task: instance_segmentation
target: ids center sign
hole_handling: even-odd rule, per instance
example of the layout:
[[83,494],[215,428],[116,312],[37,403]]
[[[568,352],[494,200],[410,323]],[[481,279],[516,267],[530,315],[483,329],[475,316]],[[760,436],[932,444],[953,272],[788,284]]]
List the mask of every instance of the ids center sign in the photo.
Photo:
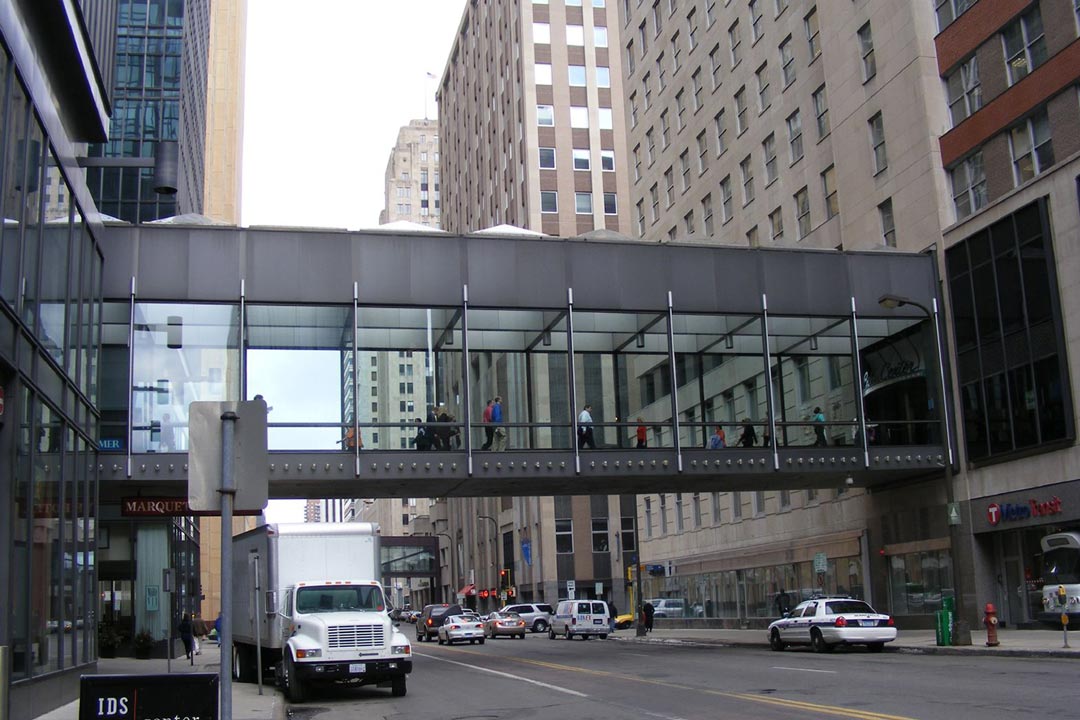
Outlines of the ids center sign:
[[150,675],[82,675],[80,685],[79,720],[218,720],[218,675],[213,673],[178,673]]

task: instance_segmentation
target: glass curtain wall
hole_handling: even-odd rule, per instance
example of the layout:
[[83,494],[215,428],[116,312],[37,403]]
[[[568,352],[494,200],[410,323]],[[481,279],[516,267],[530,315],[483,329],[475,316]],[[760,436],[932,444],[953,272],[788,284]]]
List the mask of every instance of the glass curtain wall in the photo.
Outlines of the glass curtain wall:
[[[570,449],[572,433],[569,385],[567,315],[565,310],[503,310],[470,308],[468,312],[468,368],[471,392],[472,443],[475,450],[526,449]],[[501,427],[485,422],[485,408],[498,397],[503,418]]]

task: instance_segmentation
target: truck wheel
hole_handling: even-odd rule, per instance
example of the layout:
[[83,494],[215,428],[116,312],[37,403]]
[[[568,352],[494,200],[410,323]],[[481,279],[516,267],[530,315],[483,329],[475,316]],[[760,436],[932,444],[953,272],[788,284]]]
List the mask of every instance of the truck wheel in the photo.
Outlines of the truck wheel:
[[240,643],[233,646],[233,679],[242,683],[250,683],[255,681],[257,670],[254,666],[256,661],[254,649],[244,644]]
[[548,623],[542,619],[538,619],[534,624],[532,630],[537,633],[541,633],[545,632],[548,628]]
[[289,701],[297,704],[304,703],[306,694],[304,686],[297,676],[294,662],[290,656],[286,658],[285,662],[286,686],[286,693]]
[[392,696],[397,697],[402,697],[406,695],[407,690],[406,679],[404,676],[392,678]]
[[573,636],[570,630],[568,625],[565,630],[565,639],[568,640],[572,640]]
[[599,635],[599,638],[602,640],[606,640],[608,636],[606,633],[603,633]]
[[485,642],[484,638],[480,638],[478,641],[479,645],[483,645]]
[[548,634],[549,640],[553,640],[556,639],[556,635],[553,627],[548,629]]

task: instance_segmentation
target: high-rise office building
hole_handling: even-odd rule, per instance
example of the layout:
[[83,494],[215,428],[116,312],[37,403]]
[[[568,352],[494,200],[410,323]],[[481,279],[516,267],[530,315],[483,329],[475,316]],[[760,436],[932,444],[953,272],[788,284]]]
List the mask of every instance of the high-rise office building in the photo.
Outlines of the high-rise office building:
[[574,236],[598,229],[628,233],[629,169],[619,163],[626,148],[618,12],[615,2],[539,3],[503,1],[467,6],[438,91],[442,178],[454,192],[444,194],[443,229],[465,233],[505,223],[553,235]]
[[[179,0],[167,3],[150,0],[125,0],[117,3],[113,113],[108,142],[91,144],[85,164],[88,184],[102,213],[130,222],[146,222],[186,213],[202,214],[204,207],[204,162],[207,139],[207,88],[211,13],[209,0]],[[176,178],[161,178],[175,184],[176,194],[160,194],[155,191],[155,169],[176,168]]]
[[385,175],[385,204],[379,219],[380,225],[397,221],[406,221],[439,228],[441,218],[438,121],[431,119],[411,120],[399,130],[397,140],[388,160]]
[[214,1],[210,8],[210,32],[208,56],[206,111],[206,131],[202,215],[233,225],[240,225],[241,184],[243,144],[247,0]]
[[[975,2],[897,3],[879,0],[848,3],[772,0],[682,2],[626,0],[621,5],[634,235],[653,242],[696,242],[854,250],[936,251],[948,291],[940,319],[958,354],[953,367],[959,441],[956,476],[921,493],[836,489],[645,495],[640,498],[642,557],[674,566],[674,577],[647,578],[646,594],[686,597],[695,614],[722,619],[774,616],[773,598],[786,588],[861,593],[866,586],[889,587],[889,597],[874,599],[897,616],[928,616],[953,589],[995,574],[1020,593],[985,590],[1014,624],[1031,622],[1041,613],[1039,539],[1057,520],[1045,515],[1022,526],[970,517],[975,542],[958,544],[942,508],[958,500],[985,507],[1063,496],[1076,490],[1059,465],[1075,452],[1065,334],[1061,319],[1076,302],[1057,270],[1070,262],[1061,239],[1075,232],[1078,137],[1078,10],[1073,2]],[[826,431],[828,447],[858,444],[857,433],[839,424],[854,418],[858,400],[866,409],[869,445],[886,445],[897,437],[896,408],[910,406],[917,416],[936,412],[937,399],[919,396],[912,380],[929,373],[934,361],[901,342],[862,347],[862,398],[843,390],[855,369],[845,359],[820,350],[816,339],[807,345],[775,348],[772,372],[777,422],[798,424],[821,410],[834,424]],[[760,429],[767,421],[762,368],[743,368],[734,356],[700,372],[704,405],[680,407],[680,412],[726,429],[731,444],[747,423]],[[780,442],[813,442],[809,427],[791,426]],[[827,572],[818,575],[812,560],[823,552]]]
[[[467,5],[438,91],[442,178],[444,183],[443,229],[465,233],[504,224],[551,235],[572,237],[599,230],[628,233],[629,169],[625,162],[625,136],[618,10],[615,2],[523,3],[504,1]],[[634,546],[613,538],[633,539],[632,498],[559,496],[554,498],[450,499],[444,508],[450,537],[469,557],[459,565],[450,592],[462,594],[471,604],[482,589],[502,589],[496,570],[506,568],[520,600],[550,600],[566,596],[566,581],[578,581],[578,596],[610,599],[625,607],[623,568]],[[523,358],[513,353],[481,353],[471,362],[473,417],[479,417],[489,401],[499,396],[507,423],[522,417],[529,403],[542,403],[539,415],[570,418],[582,409],[569,407],[569,397],[528,398]],[[579,398],[594,399],[601,377],[612,370],[599,357],[581,358]],[[597,422],[615,419],[614,407],[597,398],[592,415]],[[498,593],[480,604],[495,607],[503,600]],[[511,431],[509,443],[524,441]],[[592,549],[574,555],[573,547]]]

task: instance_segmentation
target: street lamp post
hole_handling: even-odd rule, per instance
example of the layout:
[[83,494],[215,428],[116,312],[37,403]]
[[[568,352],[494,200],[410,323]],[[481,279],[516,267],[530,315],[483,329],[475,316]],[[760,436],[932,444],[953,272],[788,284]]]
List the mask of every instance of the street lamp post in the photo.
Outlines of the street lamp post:
[[454,539],[450,534],[443,532],[436,532],[435,535],[440,536],[447,537],[449,542],[449,549],[450,557],[449,561],[450,573],[450,580],[449,584],[452,597],[454,597],[453,587],[456,586],[457,580],[454,564],[454,557],[456,549],[454,545]]
[[490,516],[484,515],[477,515],[478,519],[483,519],[491,521],[493,523],[495,548],[494,554],[495,560],[495,579],[497,590],[502,590],[499,586],[499,572],[501,569],[499,562],[499,538],[498,523],[496,519]]
[[[937,301],[935,297],[932,302],[932,310],[917,301],[901,296],[886,294],[879,297],[878,304],[887,309],[893,309],[908,305],[915,307],[922,311],[932,323],[935,353],[937,357],[937,372],[939,383],[942,422],[946,447],[946,461],[944,465],[946,497],[949,508],[955,503],[955,496],[953,467],[954,459],[949,407]],[[961,589],[959,566],[960,525],[949,523],[950,545],[952,554],[951,565],[955,604],[955,624],[953,639],[955,645],[972,645],[971,632]]]

